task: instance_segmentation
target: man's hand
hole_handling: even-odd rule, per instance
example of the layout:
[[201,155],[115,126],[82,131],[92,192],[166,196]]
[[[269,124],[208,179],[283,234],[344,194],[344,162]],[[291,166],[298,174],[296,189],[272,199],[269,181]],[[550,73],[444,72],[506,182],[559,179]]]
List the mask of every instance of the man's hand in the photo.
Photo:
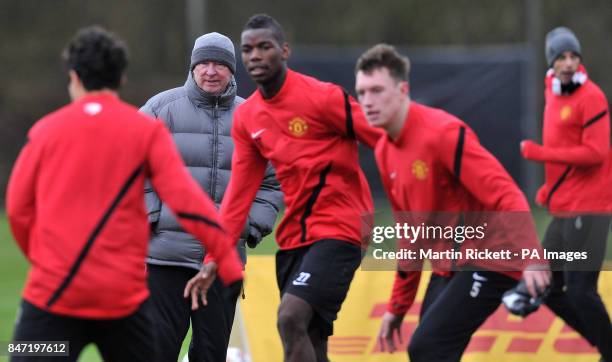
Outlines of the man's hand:
[[537,298],[546,288],[550,284],[551,280],[551,274],[547,266],[541,265],[529,265],[523,272],[523,278],[525,281],[526,286],[529,293],[533,298]]
[[540,153],[542,151],[540,151],[542,146],[530,140],[523,140],[520,144],[521,153],[523,157],[524,158],[530,160],[534,158],[536,154]]
[[402,315],[396,315],[386,311],[383,316],[381,325],[378,336],[378,341],[383,352],[385,351],[385,344],[386,342],[388,352],[391,353],[395,352],[397,349],[395,345],[394,336],[396,333],[398,336],[399,342],[403,343],[402,339],[401,328],[402,323],[404,316]]
[[525,317],[536,311],[545,300],[550,292],[551,274],[549,270],[549,266],[545,264],[531,264],[523,272],[522,280],[514,287],[505,292],[502,298],[502,302],[509,312],[517,316]]
[[191,296],[191,309],[195,310],[199,308],[198,297],[199,295],[205,307],[207,303],[206,295],[208,290],[216,278],[216,274],[217,266],[215,262],[211,261],[203,265],[201,270],[191,279],[187,283],[184,290],[184,298]]
[[545,207],[546,205],[546,201],[548,197],[548,188],[544,185],[538,189],[535,200],[536,205],[540,206],[541,207]]

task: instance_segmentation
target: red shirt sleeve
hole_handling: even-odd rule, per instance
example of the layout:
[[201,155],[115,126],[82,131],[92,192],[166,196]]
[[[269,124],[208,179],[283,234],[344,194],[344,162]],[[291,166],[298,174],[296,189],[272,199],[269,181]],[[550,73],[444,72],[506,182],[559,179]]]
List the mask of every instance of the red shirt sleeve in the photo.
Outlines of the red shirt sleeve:
[[196,183],[188,172],[176,148],[169,132],[162,122],[155,122],[153,134],[147,158],[147,164],[153,186],[161,198],[172,210],[183,228],[202,242],[206,249],[215,259],[218,265],[218,274],[225,284],[230,284],[242,278],[242,265],[235,249],[228,236],[221,227],[214,204]]
[[[497,159],[479,143],[477,136],[468,126],[453,124],[444,131],[441,136],[441,158],[448,169],[458,180],[461,185],[485,207],[485,211],[492,211],[488,214],[489,234],[495,231],[494,235],[499,235],[488,240],[501,244],[491,244],[495,247],[507,243],[515,248],[536,248],[540,247],[535,226],[526,197],[512,178]],[[546,261],[534,261],[533,264],[547,264]],[[528,264],[524,263],[512,266],[523,268]]]
[[368,124],[358,102],[344,90],[341,87],[333,85],[331,88],[327,98],[327,102],[324,111],[328,113],[330,119],[341,134],[357,140],[373,150],[377,141],[385,133],[381,130],[373,127]]
[[582,112],[582,128],[581,144],[576,146],[568,147],[555,147],[543,146],[533,142],[526,141],[522,152],[524,157],[531,160],[542,162],[551,162],[577,166],[591,166],[598,165],[604,162],[610,147],[610,119],[609,112],[606,100],[603,95],[596,94],[585,98],[581,104]]
[[445,166],[474,197],[486,207],[487,211],[530,211],[529,205],[525,197],[512,178],[497,159],[479,143],[477,136],[469,127],[453,124],[445,129],[440,136],[440,158]]
[[234,121],[232,127],[232,136],[234,143],[234,150],[232,158],[232,167],[230,180],[221,205],[221,218],[224,228],[228,231],[231,240],[236,244],[244,227],[248,214],[264,177],[267,161],[260,153],[242,122],[237,111],[234,115]]
[[21,151],[13,168],[8,184],[6,196],[6,208],[8,220],[15,239],[22,252],[28,257],[30,233],[34,226],[36,221],[36,181],[42,150],[41,140],[30,139]]
[[[420,279],[421,271],[398,271],[395,275],[394,282],[391,295],[387,304],[387,311],[395,315],[404,315],[412,305],[416,296]],[[403,210],[391,192],[391,181],[389,180],[388,171],[385,165],[382,144],[379,144],[375,150],[377,164],[382,182],[393,210],[395,214],[396,220],[400,220],[401,215],[398,213],[407,212],[407,210]],[[410,248],[411,244],[397,240],[398,250],[403,247]],[[401,269],[401,265],[398,265],[398,269]]]
[[421,271],[411,271],[405,272],[399,271],[396,272],[391,296],[387,305],[387,311],[397,316],[405,315],[414,302],[420,281]]

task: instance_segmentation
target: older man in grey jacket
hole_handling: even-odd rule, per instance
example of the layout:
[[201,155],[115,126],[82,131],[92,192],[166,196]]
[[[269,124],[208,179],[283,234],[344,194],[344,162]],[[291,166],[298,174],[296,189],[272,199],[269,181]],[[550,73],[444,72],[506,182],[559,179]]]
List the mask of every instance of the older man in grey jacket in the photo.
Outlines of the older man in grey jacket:
[[[236,64],[233,44],[229,38],[218,33],[209,33],[197,38],[192,52],[187,81],[183,86],[165,91],[154,96],[140,110],[163,120],[173,135],[178,148],[191,174],[218,206],[221,202],[230,177],[233,143],[230,133],[234,109],[245,100],[236,95],[236,84],[233,76]],[[225,361],[229,338],[239,291],[225,292],[221,283],[216,281],[208,292],[206,307],[192,311],[188,300],[183,298],[183,286],[199,271],[205,253],[200,243],[182,229],[167,206],[161,202],[153,190],[147,188],[145,192],[152,230],[148,259],[149,281],[152,301],[157,311],[156,324],[160,341],[161,361],[176,361],[191,320],[193,332],[189,353],[189,361]],[[245,243],[253,247],[272,230],[283,198],[272,168],[269,164],[266,175],[252,207],[238,247],[244,262],[246,262]]]

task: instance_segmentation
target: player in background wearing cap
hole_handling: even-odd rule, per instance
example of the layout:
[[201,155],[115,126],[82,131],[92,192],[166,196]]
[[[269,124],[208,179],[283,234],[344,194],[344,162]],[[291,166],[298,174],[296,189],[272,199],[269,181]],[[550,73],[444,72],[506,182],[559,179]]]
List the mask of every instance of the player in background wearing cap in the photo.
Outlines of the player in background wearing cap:
[[[230,178],[231,170],[231,157],[234,145],[230,135],[233,112],[244,100],[236,95],[237,87],[234,77],[236,65],[234,44],[229,38],[219,33],[214,32],[200,36],[195,42],[191,56],[190,66],[185,85],[156,94],[140,110],[163,121],[172,134],[183,159],[193,178],[218,206],[221,202]],[[192,335],[188,356],[190,361],[225,361],[239,290],[225,290],[219,281],[215,281],[207,295],[208,306],[193,311],[183,297],[183,285],[200,270],[205,251],[197,240],[183,230],[166,204],[162,203],[153,189],[147,187],[146,200],[153,234],[150,243],[147,260],[152,302],[157,313],[155,324],[160,335],[160,353],[164,360],[177,360],[191,321]],[[283,199],[272,168],[268,166],[265,177],[260,186],[237,245],[242,261],[246,262],[245,243],[254,248],[272,230]]]
[[547,208],[553,217],[544,237],[543,246],[549,251],[574,252],[587,251],[587,259],[569,262],[557,261],[550,263],[553,270],[553,287],[546,304],[599,350],[604,360],[612,362],[612,329],[609,316],[597,290],[598,279],[604,258],[612,208],[612,149],[610,143],[610,121],[609,108],[605,95],[589,77],[583,64],[580,44],[574,33],[569,28],[559,27],[549,32],[546,37],[545,56],[550,67],[545,78],[545,106],[543,124],[543,145],[528,140],[521,143],[522,154],[526,159],[544,163],[545,171],[545,182],[537,192],[536,203]]
[[278,328],[283,344],[285,361],[327,361],[327,339],[333,332],[333,323],[345,298],[355,271],[361,261],[363,216],[373,212],[373,204],[368,184],[358,162],[358,141],[372,148],[381,133],[368,126],[356,102],[337,85],[320,81],[289,69],[286,64],[290,51],[281,27],[276,20],[260,13],[250,18],[244,27],[241,37],[242,61],[258,89],[235,111],[232,134],[235,144],[230,183],[221,207],[222,221],[234,241],[239,236],[269,160],[274,167],[284,195],[285,213],[276,231],[276,239],[280,249],[276,257],[277,282],[282,296],[278,312]]
[[[29,130],[27,142],[16,161],[7,190],[7,215],[15,240],[32,266],[27,279],[13,337],[15,341],[69,341],[68,361],[76,361],[85,344],[95,343],[105,361],[151,361],[157,359],[157,339],[154,330],[144,265],[149,236],[143,191],[145,178],[149,178],[160,196],[176,214],[182,227],[203,242],[216,261],[218,274],[225,284],[239,283],[242,278],[242,269],[237,253],[219,224],[214,204],[199,188],[186,170],[169,133],[163,125],[119,99],[117,91],[122,83],[127,62],[127,50],[122,42],[99,26],[80,30],[64,50],[64,59],[68,68],[71,103],[42,118]],[[188,289],[194,306],[205,300],[205,292],[215,278],[210,269],[193,288]],[[29,360],[27,356],[12,356],[11,361]],[[56,360],[48,355],[35,360]]]
[[[375,153],[377,163],[386,192],[396,213],[405,212],[492,212],[523,215],[530,221],[529,206],[525,197],[501,164],[479,142],[475,134],[465,123],[446,112],[417,103],[410,99],[408,77],[410,64],[408,58],[400,55],[391,45],[378,44],[361,55],[356,66],[356,94],[369,123],[386,131],[386,135],[377,142]],[[521,271],[497,270],[494,262],[480,264],[468,264],[471,271],[454,271],[451,276],[438,270],[433,262],[434,271],[424,301],[420,322],[411,339],[408,352],[411,361],[459,361],[474,332],[500,305],[502,294],[515,285],[521,275]],[[403,317],[414,301],[421,271],[399,271],[396,275],[391,299],[383,318],[379,339],[382,349],[395,350],[394,334],[399,334]],[[533,296],[549,284],[549,274],[544,264],[533,270],[525,270],[522,274]]]

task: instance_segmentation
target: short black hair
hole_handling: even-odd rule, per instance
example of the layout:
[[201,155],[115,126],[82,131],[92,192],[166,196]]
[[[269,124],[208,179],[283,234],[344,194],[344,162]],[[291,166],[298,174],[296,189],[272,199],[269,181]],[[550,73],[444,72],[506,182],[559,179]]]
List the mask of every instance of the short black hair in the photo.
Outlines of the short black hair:
[[398,53],[394,46],[382,43],[369,49],[359,57],[356,66],[355,72],[362,71],[365,73],[371,73],[374,69],[387,68],[393,78],[399,81],[408,81],[408,78],[410,70],[410,62],[409,58]]
[[115,90],[120,87],[122,76],[128,64],[128,60],[127,47],[124,42],[111,33],[99,26],[92,26],[80,29],[67,45],[62,54],[62,57],[68,70],[74,70],[77,74],[82,82],[86,90],[90,91],[103,89],[106,88]]
[[275,19],[270,16],[266,14],[256,14],[250,17],[245,25],[243,31],[254,29],[270,29],[272,32],[274,37],[280,45],[284,44],[286,41],[285,33],[282,27]]

